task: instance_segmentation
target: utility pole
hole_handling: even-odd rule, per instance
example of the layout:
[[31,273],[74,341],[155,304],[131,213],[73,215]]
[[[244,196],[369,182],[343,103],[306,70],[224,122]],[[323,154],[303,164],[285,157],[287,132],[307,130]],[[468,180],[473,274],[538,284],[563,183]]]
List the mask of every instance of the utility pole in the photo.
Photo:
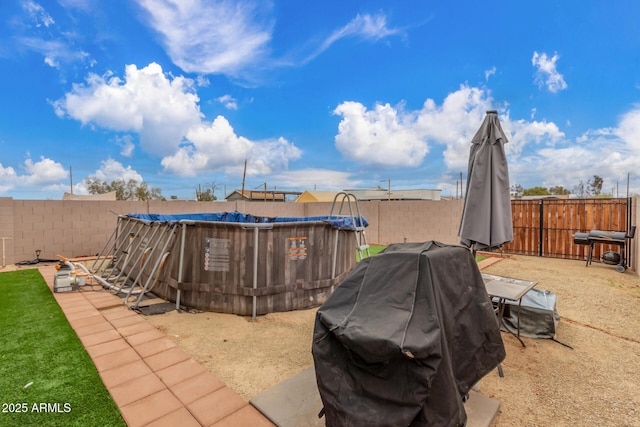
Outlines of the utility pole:
[[72,171],[72,167],[70,164],[70,193],[73,194],[73,184]]
[[247,159],[245,159],[244,166],[243,178],[242,180],[241,195],[242,199],[244,199],[244,195],[245,183],[246,173]]
[[630,174],[628,171],[627,178],[627,200],[629,197],[629,192]]

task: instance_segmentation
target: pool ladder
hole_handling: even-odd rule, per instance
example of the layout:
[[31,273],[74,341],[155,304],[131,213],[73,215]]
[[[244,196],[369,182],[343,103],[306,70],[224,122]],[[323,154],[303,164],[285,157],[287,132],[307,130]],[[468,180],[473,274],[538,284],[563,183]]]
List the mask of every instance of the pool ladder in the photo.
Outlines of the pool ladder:
[[[365,227],[362,220],[363,218],[361,214],[357,197],[354,194],[345,192],[338,192],[334,198],[329,217],[346,217],[351,219],[351,225],[350,229],[354,232],[356,243],[356,248],[359,258],[358,262],[366,257],[370,257],[370,247],[366,240]],[[345,201],[348,208],[349,214],[343,214],[342,212],[345,205]],[[340,203],[337,214],[334,215],[334,210],[339,199]],[[356,215],[354,215],[353,205],[355,205]]]
[[[112,235],[98,255],[91,267],[81,267],[87,273],[105,288],[123,296],[125,304],[134,309],[138,309],[146,293],[150,292],[158,282],[170,254],[170,249],[177,231],[178,223],[152,222],[143,221],[120,216]],[[142,277],[147,274],[146,280]]]

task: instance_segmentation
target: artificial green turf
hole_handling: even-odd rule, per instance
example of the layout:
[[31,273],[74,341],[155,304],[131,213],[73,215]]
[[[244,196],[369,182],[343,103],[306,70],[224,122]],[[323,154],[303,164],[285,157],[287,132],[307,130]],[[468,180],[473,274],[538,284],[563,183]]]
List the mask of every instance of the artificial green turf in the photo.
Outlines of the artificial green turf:
[[[382,245],[372,245],[369,247],[370,255],[372,256],[379,253],[380,252],[386,248],[386,246]],[[483,256],[482,256],[476,256],[476,262],[480,262],[482,260],[487,258]],[[360,261],[359,255],[356,250],[356,260]]]
[[0,426],[38,426],[42,427],[65,426],[125,426],[119,410],[103,384],[86,350],[69,324],[37,268],[12,272],[0,273],[0,405]]

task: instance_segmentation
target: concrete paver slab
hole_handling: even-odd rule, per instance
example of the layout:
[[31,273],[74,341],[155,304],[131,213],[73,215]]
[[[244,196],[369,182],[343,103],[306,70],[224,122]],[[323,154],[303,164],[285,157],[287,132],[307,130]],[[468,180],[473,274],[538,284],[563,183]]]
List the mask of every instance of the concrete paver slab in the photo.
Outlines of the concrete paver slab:
[[195,401],[225,386],[224,382],[214,375],[208,372],[197,375],[186,380],[171,386],[171,390],[182,403],[186,405]]
[[193,359],[191,358],[155,372],[159,377],[168,387],[179,383],[197,375],[209,372],[205,368]]
[[[145,427],[177,427],[175,426],[184,427],[200,427],[201,425],[186,408],[182,407],[177,410],[162,417],[146,425]],[[236,424],[235,427],[245,426],[249,427],[254,425],[246,424]]]
[[243,407],[237,411],[217,422],[212,426],[217,427],[236,427],[240,426],[263,427],[271,427],[276,426],[266,418],[260,412],[250,405]]
[[314,367],[311,367],[271,388],[250,400],[250,403],[268,417],[271,421],[281,427],[319,427],[325,425],[325,420],[317,417],[323,406],[317,387]]
[[142,319],[139,315],[136,315],[132,316],[126,316],[121,318],[110,320],[109,321],[114,327],[119,328],[125,326],[127,326],[139,323],[148,323],[143,317]]
[[88,307],[87,310],[84,310],[73,313],[68,313],[70,314],[65,313],[65,315],[69,321],[83,319],[93,317],[100,316],[100,312],[94,308],[92,307]]
[[113,329],[79,337],[85,347],[103,343],[106,342],[116,340],[121,338],[121,336],[116,330]]
[[155,328],[150,330],[135,334],[125,337],[128,343],[133,346],[155,340],[160,338],[164,338],[166,336]]
[[123,305],[120,307],[115,307],[111,309],[103,310],[101,313],[106,319],[110,321],[127,317],[140,317],[136,313]]
[[178,347],[174,347],[166,350],[157,354],[150,356],[144,359],[147,364],[151,369],[155,371],[159,371],[163,369],[173,365],[191,358],[192,357]]
[[144,332],[151,331],[155,331],[156,329],[155,327],[147,322],[137,322],[132,324],[124,326],[118,328],[119,333],[125,337],[127,337]]
[[149,373],[137,378],[125,382],[110,388],[109,391],[116,403],[121,407],[129,404],[148,396],[166,389],[166,387],[158,377],[153,373]]
[[[325,425],[325,418],[319,419],[317,416],[323,406],[317,387],[314,368],[310,367],[302,372],[267,390],[249,401],[271,421],[281,427],[317,427]],[[471,390],[470,397],[465,404],[465,409],[468,418],[467,427],[487,427],[491,425],[497,415],[500,406],[499,402]]]
[[64,307],[64,313],[67,314],[72,314],[83,311],[91,310],[95,308],[89,303],[85,300],[86,301],[80,301],[68,307]]
[[76,319],[71,320],[67,319],[68,320],[70,324],[74,329],[79,327],[101,323],[105,321],[104,317],[100,316],[90,316],[92,317]]
[[493,423],[498,414],[500,406],[500,402],[482,394],[474,391],[470,391],[469,398],[465,404],[465,409],[468,418],[467,423],[467,427],[488,427]]
[[162,337],[157,339],[150,341],[138,344],[134,344],[133,346],[136,351],[141,357],[145,358],[158,353],[177,346],[174,342],[169,339],[165,337]]
[[129,427],[143,426],[147,424],[179,409],[182,405],[175,396],[167,390],[163,390],[145,397],[130,404],[123,406],[121,409],[122,414]]
[[140,360],[141,360],[140,356],[132,348],[128,347],[120,351],[103,355],[98,357],[93,358],[94,364],[99,372],[113,369],[126,364]]
[[203,426],[209,426],[221,420],[244,406],[249,404],[231,389],[226,386],[187,405],[189,410],[198,420]]
[[115,386],[150,373],[153,373],[142,360],[138,360],[120,366],[115,368],[100,372],[100,375],[105,385],[108,388]]
[[124,350],[131,347],[127,343],[124,339],[120,338],[119,339],[91,346],[86,346],[86,350],[92,358],[98,357],[102,355]]
[[79,326],[72,326],[79,338],[80,337],[91,335],[100,332],[111,330],[115,330],[111,324],[103,318],[102,318],[100,322],[95,322],[91,324],[87,325]]

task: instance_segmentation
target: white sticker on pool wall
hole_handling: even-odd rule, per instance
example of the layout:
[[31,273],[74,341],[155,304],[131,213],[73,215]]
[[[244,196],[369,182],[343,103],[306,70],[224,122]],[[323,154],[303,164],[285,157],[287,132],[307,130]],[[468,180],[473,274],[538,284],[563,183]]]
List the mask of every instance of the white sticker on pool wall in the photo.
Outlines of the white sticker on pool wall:
[[230,239],[210,238],[205,238],[204,257],[204,264],[203,266],[205,271],[219,271],[228,272],[230,265]]
[[287,240],[289,240],[289,260],[302,260],[306,259],[307,255],[307,244],[306,246],[307,237],[291,237]]

